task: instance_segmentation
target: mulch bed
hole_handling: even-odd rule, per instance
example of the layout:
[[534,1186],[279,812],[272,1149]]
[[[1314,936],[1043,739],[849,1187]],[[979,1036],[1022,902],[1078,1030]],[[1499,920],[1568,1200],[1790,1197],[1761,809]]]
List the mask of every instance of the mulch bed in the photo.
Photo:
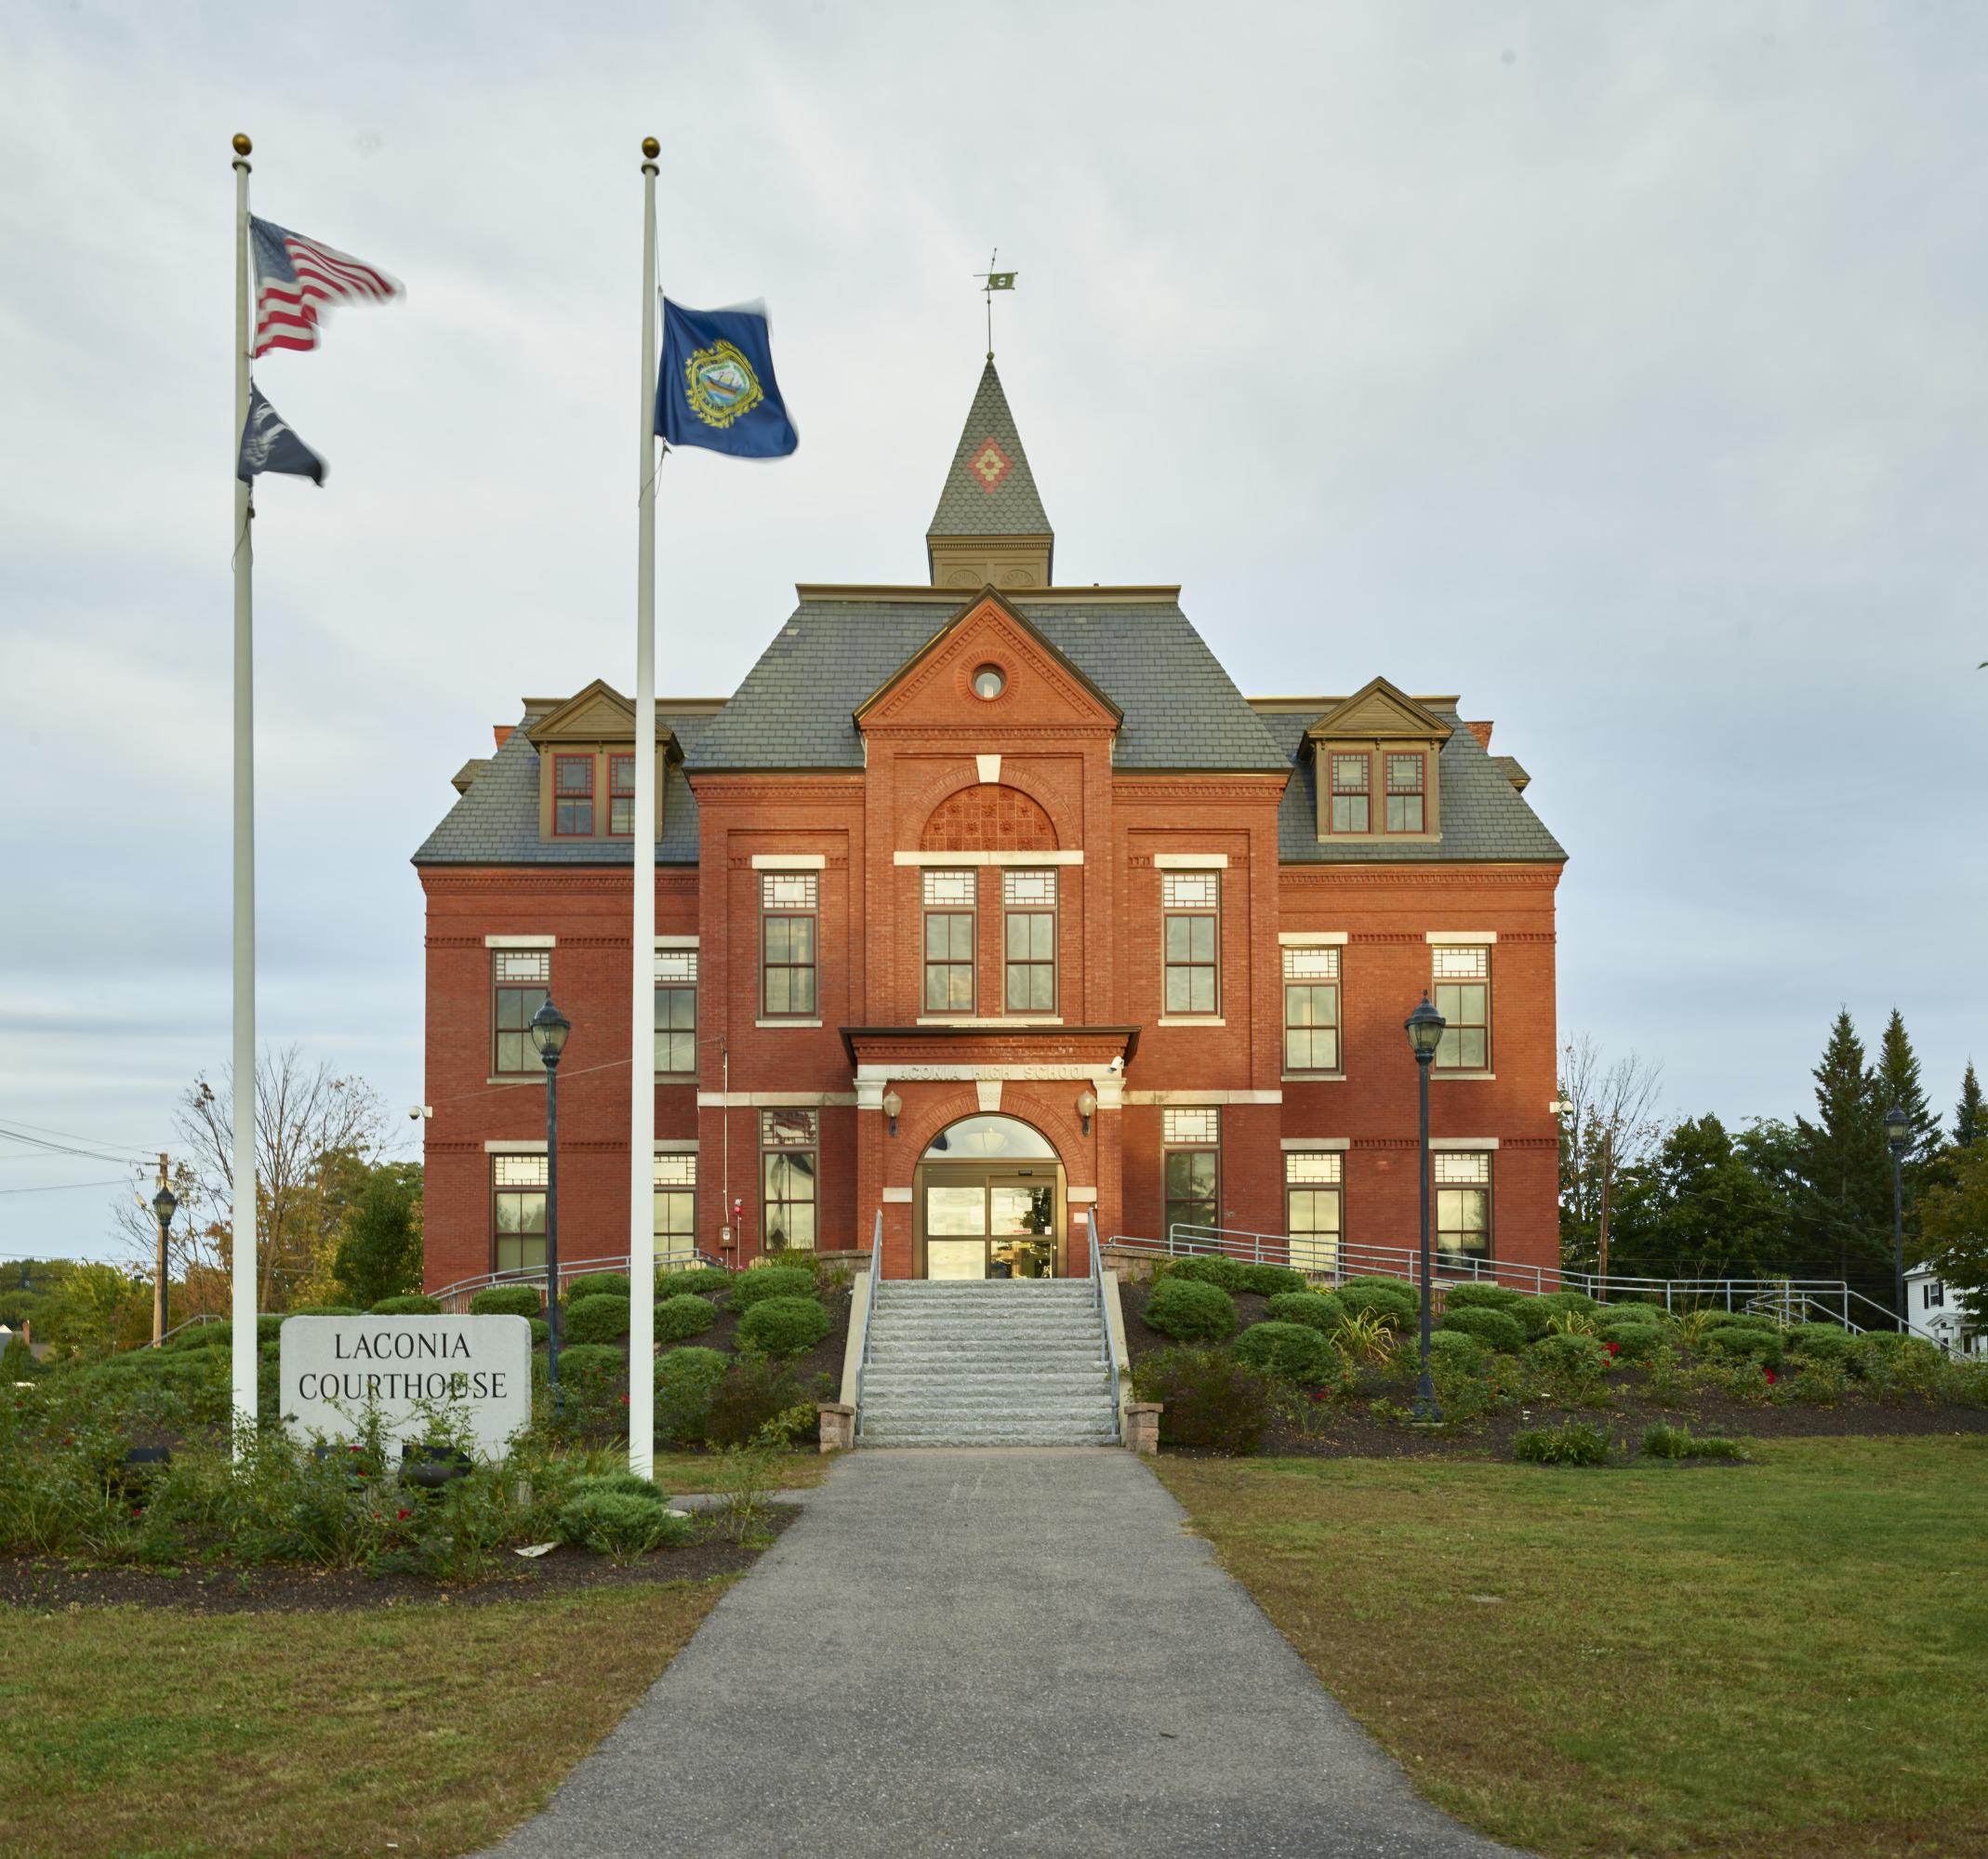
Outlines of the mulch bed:
[[479,1584],[452,1586],[412,1575],[370,1576],[359,1570],[321,1570],[274,1564],[192,1566],[175,1572],[120,1567],[97,1567],[22,1557],[0,1557],[0,1605],[47,1613],[82,1606],[136,1605],[210,1615],[288,1611],[364,1612],[423,1603],[468,1605],[553,1599],[595,1589],[705,1579],[743,1573],[799,1515],[798,1506],[770,1506],[762,1509],[754,1547],[742,1547],[713,1524],[683,1547],[661,1550],[627,1568],[587,1550],[562,1546],[535,1560],[505,1553],[503,1572]]

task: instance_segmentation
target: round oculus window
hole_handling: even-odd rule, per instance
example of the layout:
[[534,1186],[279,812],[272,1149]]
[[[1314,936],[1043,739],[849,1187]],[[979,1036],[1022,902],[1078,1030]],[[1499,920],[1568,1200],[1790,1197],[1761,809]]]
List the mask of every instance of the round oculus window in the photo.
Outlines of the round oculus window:
[[991,699],[1001,696],[1005,686],[1004,673],[995,665],[986,663],[973,673],[972,687],[975,695],[984,699]]

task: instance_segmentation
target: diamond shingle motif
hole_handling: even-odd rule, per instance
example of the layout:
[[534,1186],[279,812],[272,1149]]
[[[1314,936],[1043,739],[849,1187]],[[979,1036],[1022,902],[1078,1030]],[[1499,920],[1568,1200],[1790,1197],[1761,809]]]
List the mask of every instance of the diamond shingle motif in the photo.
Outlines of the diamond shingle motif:
[[1012,461],[990,436],[974,454],[968,468],[986,492],[992,494],[1012,469]]

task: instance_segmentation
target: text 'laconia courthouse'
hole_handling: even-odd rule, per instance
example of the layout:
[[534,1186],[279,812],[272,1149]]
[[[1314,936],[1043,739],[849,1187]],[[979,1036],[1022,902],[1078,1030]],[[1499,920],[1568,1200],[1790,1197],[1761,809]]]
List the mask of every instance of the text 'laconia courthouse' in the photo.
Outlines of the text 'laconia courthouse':
[[773,1250],[866,1248],[881,1208],[887,1275],[985,1276],[1088,1269],[1085,1228],[1156,1238],[1179,1222],[1288,1236],[1296,1262],[1330,1266],[1340,1244],[1410,1246],[1418,1231],[1416,1070],[1401,1024],[1425,990],[1449,1022],[1432,1077],[1436,1241],[1445,1255],[1551,1264],[1557,1258],[1554,893],[1566,855],[1522,798],[1528,777],[1451,696],[1409,696],[1358,664],[1298,665],[1294,677],[1353,695],[1244,698],[1187,619],[1173,587],[1056,587],[1051,526],[990,360],[928,531],[929,586],[809,586],[729,700],[659,700],[656,744],[634,743],[632,705],[603,684],[525,707],[454,779],[460,797],[415,857],[427,897],[427,1278],[431,1286],[544,1261],[544,1076],[525,1027],[549,991],[574,1026],[561,1082],[560,1220],[564,1259],[627,1254],[630,825],[637,780],[659,787],[655,969],[655,1226],[659,1255],[695,1247],[740,1266]]

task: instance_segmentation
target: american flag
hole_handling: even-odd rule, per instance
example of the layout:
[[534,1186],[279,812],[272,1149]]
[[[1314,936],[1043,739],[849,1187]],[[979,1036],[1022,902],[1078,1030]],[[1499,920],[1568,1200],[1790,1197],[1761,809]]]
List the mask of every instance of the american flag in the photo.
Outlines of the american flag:
[[258,358],[276,347],[306,351],[318,346],[320,316],[333,304],[343,302],[386,302],[404,295],[404,287],[385,272],[325,245],[251,216],[251,241],[257,275],[257,322],[253,352]]

